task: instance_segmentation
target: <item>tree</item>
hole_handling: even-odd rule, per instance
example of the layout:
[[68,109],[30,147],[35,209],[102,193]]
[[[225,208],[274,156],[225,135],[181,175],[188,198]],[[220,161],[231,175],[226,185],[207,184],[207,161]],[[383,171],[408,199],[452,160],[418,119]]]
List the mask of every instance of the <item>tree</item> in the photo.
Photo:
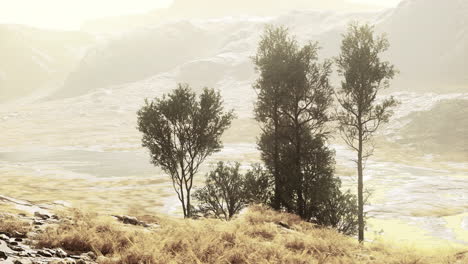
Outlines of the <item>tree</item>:
[[337,93],[337,98],[341,108],[337,112],[337,117],[342,138],[349,147],[357,152],[358,194],[358,201],[359,241],[364,241],[364,222],[363,173],[363,164],[373,151],[371,144],[372,136],[382,123],[388,122],[392,114],[392,109],[398,102],[392,97],[388,98],[379,102],[377,98],[378,93],[389,86],[389,81],[395,76],[395,68],[389,62],[381,60],[380,55],[389,48],[389,43],[384,35],[375,36],[373,27],[369,25],[360,25],[356,23],[350,24],[341,44],[341,54],[335,59],[338,67],[338,73],[344,78]]
[[[257,93],[257,100],[255,104],[255,117],[258,122],[262,123],[263,138],[267,137],[270,142],[271,150],[268,155],[271,155],[271,162],[266,163],[274,178],[274,197],[272,203],[272,207],[279,210],[281,205],[280,189],[281,185],[279,159],[279,144],[280,117],[279,108],[284,97],[282,94],[284,90],[285,83],[284,81],[289,73],[287,66],[284,62],[294,49],[294,42],[289,38],[287,29],[282,27],[275,28],[271,26],[267,26],[258,47],[257,53],[253,60],[257,71],[261,74],[254,86]],[[261,138],[260,142],[266,140]],[[262,157],[264,160],[268,157]]]
[[270,179],[272,179],[270,172],[266,169],[260,164],[252,164],[250,168],[245,175],[245,194],[248,198],[250,203],[271,205],[273,200],[274,182]]
[[307,150],[305,160],[306,162],[304,170],[304,185],[305,209],[303,218],[320,225],[332,227],[336,229],[340,232],[349,235],[354,235],[357,230],[357,207],[356,196],[348,192],[341,192],[341,181],[339,177],[334,176],[335,167],[334,152],[327,147],[323,137],[317,137],[306,141],[304,148]]
[[211,213],[216,217],[221,217],[227,220],[231,219],[236,214],[248,204],[248,199],[245,195],[244,188],[244,176],[239,171],[240,163],[235,163],[234,165],[226,164],[223,162],[218,162],[216,169],[210,172],[207,177],[205,183],[205,187],[196,191],[193,196],[199,201],[199,211],[206,215]]
[[253,165],[251,170],[244,174],[239,171],[240,163],[228,164],[222,162],[218,162],[216,169],[210,172],[207,176],[204,187],[198,190],[194,193],[194,197],[199,203],[197,211],[204,215],[212,215],[218,218],[230,219],[244,208],[251,202],[264,202],[268,200],[269,189],[270,185],[263,169],[258,165]]
[[258,143],[263,160],[274,176],[275,189],[274,208],[278,209],[283,207],[304,217],[305,203],[303,190],[304,182],[305,151],[303,146],[306,140],[325,134],[324,127],[325,123],[329,121],[329,108],[331,107],[333,91],[329,83],[329,76],[331,72],[331,62],[326,60],[323,64],[318,62],[318,52],[319,48],[317,43],[308,43],[301,48],[294,37],[290,37],[287,29],[281,27],[275,28],[267,27],[258,49],[255,62],[260,75],[255,86],[258,96],[255,109],[255,114],[258,121],[262,123],[262,133]]
[[184,217],[192,217],[192,208],[190,199],[194,176],[205,159],[212,154],[221,150],[222,144],[220,139],[223,133],[230,125],[234,117],[233,111],[224,111],[223,102],[220,94],[212,89],[205,88],[197,100],[196,95],[187,84],[180,84],[173,92],[160,98],[156,98],[152,101],[145,100],[145,104],[138,112],[138,130],[143,133],[142,146],[149,149],[151,156],[151,161],[155,166],[159,166],[171,176],[174,188],[182,205]]
[[287,179],[288,183],[292,183],[291,190],[294,190],[293,197],[297,197],[296,213],[305,218],[306,203],[304,190],[305,172],[305,167],[308,162],[308,153],[315,149],[305,147],[309,142],[319,138],[323,138],[327,132],[325,130],[325,125],[329,120],[329,107],[331,109],[333,90],[329,83],[329,76],[331,72],[331,62],[327,60],[322,63],[318,63],[318,50],[319,48],[317,43],[310,43],[301,48],[297,44],[292,46],[296,49],[289,55],[289,59],[285,61],[290,72],[286,80],[286,84],[284,93],[285,97],[280,108],[281,117],[284,118],[284,136],[287,142],[286,148],[292,148],[289,152],[290,168]]

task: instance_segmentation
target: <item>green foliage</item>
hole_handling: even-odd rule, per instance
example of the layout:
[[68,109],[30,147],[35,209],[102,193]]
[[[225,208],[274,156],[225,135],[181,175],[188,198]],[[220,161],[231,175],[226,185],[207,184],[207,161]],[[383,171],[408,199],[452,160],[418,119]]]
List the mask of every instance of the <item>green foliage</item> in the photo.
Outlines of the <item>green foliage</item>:
[[[329,83],[329,76],[331,72],[331,62],[327,60],[321,63],[318,60],[318,43],[310,43],[300,47],[294,37],[290,37],[287,29],[281,27],[277,28],[267,27],[259,45],[258,51],[254,60],[260,75],[254,87],[257,92],[258,97],[255,107],[256,119],[262,124],[262,131],[258,143],[262,159],[271,176],[274,183],[274,197],[272,202],[274,209],[284,209],[290,212],[297,214],[306,220],[333,227],[349,225],[345,228],[339,228],[341,232],[353,233],[356,225],[348,216],[356,211],[351,194],[342,194],[339,188],[341,183],[338,178],[334,177],[334,153],[328,149],[325,143],[328,132],[325,125],[331,120],[331,110],[333,90]],[[343,214],[335,211],[330,206],[344,208]]]
[[386,61],[382,61],[379,56],[389,48],[389,43],[385,35],[375,36],[373,27],[366,24],[362,26],[356,23],[350,24],[342,42],[340,55],[336,59],[336,63],[338,67],[338,73],[344,78],[339,89],[337,98],[342,108],[337,112],[337,117],[343,137],[348,145],[357,150],[358,146],[359,134],[361,134],[363,141],[368,141],[381,124],[387,122],[393,113],[392,108],[396,106],[398,102],[392,97],[387,98],[379,103],[377,97],[379,91],[389,87],[389,82],[394,76],[396,71],[393,65]]
[[243,175],[239,172],[240,163],[235,163],[234,165],[226,164],[219,162],[215,170],[211,171],[207,176],[205,183],[205,187],[196,191],[193,197],[199,201],[199,207],[197,211],[205,215],[211,214],[219,218],[221,217],[227,220],[231,218],[241,210],[248,204],[248,197],[245,196],[244,185],[245,180]]
[[382,123],[388,122],[392,113],[392,108],[397,105],[397,101],[392,97],[382,100],[379,104],[377,97],[379,91],[389,87],[389,82],[394,76],[396,72],[393,65],[380,59],[380,55],[389,48],[389,43],[385,36],[375,36],[373,27],[368,25],[360,25],[356,23],[349,24],[348,32],[344,36],[341,46],[341,54],[335,59],[338,67],[338,73],[344,78],[337,93],[337,99],[342,108],[337,111],[336,117],[339,123],[339,128],[343,139],[349,147],[357,152],[358,190],[359,241],[364,241],[364,209],[363,186],[363,162],[373,153],[372,144],[367,144]]
[[270,189],[269,177],[259,164],[254,164],[251,169],[245,174],[240,173],[240,163],[230,164],[226,164],[223,162],[218,162],[216,169],[210,172],[207,176],[204,187],[198,190],[194,194],[194,198],[200,203],[196,211],[206,216],[213,215],[214,217],[221,218],[228,220],[238,213],[250,203],[253,202],[257,203],[261,202],[265,203],[269,201]]
[[202,162],[210,155],[222,149],[221,134],[229,127],[234,116],[233,111],[225,112],[221,95],[213,89],[205,88],[197,100],[196,95],[187,84],[180,84],[173,92],[151,101],[146,100],[144,105],[138,112],[138,130],[143,133],[142,145],[148,148],[151,154],[151,162],[156,166],[160,167],[171,176],[174,188],[182,205],[184,216],[191,217],[190,195],[193,184],[193,178]]
[[272,181],[272,177],[269,171],[265,169],[262,165],[258,164],[253,164],[250,168],[245,175],[245,181],[244,185],[245,193],[246,197],[248,197],[250,202],[252,203],[259,204],[257,203],[271,205],[273,197],[273,188],[274,182]]

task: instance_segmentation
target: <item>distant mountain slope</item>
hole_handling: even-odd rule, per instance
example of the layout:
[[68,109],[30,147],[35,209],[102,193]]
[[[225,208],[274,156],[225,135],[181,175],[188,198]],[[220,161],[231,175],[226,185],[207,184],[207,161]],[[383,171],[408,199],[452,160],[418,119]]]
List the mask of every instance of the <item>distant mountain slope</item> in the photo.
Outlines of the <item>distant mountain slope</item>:
[[389,56],[399,69],[401,73],[399,77],[399,84],[411,84],[412,89],[429,90],[443,87],[447,91],[456,89],[450,88],[464,86],[464,91],[468,91],[468,0],[406,0],[388,14],[379,25],[380,30],[387,33],[391,42],[391,48],[389,52]]
[[468,100],[456,99],[458,100],[444,100],[438,103],[430,110],[412,113],[408,118],[412,121],[399,132],[402,138],[400,141],[406,144],[410,144],[430,153],[451,152],[468,153],[468,145],[465,143],[468,142]]
[[[253,32],[261,30],[261,26],[253,29],[249,22],[226,23],[213,21],[199,25],[188,22],[181,21],[165,25],[137,30],[112,39],[89,50],[76,71],[72,72],[61,90],[55,94],[54,98],[70,97],[83,94],[94,89],[138,81],[175,68],[181,68],[182,74],[196,77],[205,76],[209,78],[217,78],[216,72],[223,68],[233,66],[224,62],[228,61],[212,59],[221,53],[230,53],[235,56],[239,55],[248,58],[249,54],[244,54],[242,39]],[[236,47],[226,50],[222,49],[238,42],[242,49],[237,51]],[[243,28],[249,28],[248,32],[241,33]],[[202,67],[189,67],[197,64]]]
[[177,20],[202,19],[207,19],[220,18],[230,16],[236,17],[261,16],[273,16],[284,15],[293,10],[320,10],[361,11],[375,9],[371,4],[361,4],[356,2],[344,0],[257,0],[253,1],[249,0],[174,0],[172,5],[167,8],[156,9],[145,14],[139,14],[105,18],[88,21],[82,26],[83,31],[99,33],[122,32],[133,30],[142,27],[154,26],[160,23]]
[[69,32],[49,31],[13,25],[0,25],[0,102],[11,99],[27,95],[40,89],[47,85],[58,85],[76,64],[83,53],[83,47],[89,45],[93,42],[93,38],[88,34],[81,32]]
[[[68,78],[58,97],[67,97],[82,94],[94,89],[138,81],[163,72],[179,69],[183,71],[182,75],[176,76],[175,80],[185,82],[193,81],[198,85],[214,85],[213,79],[220,80],[228,78],[234,81],[241,81],[254,78],[250,58],[255,52],[256,45],[264,24],[269,23],[287,26],[302,41],[318,40],[323,48],[321,52],[322,57],[330,57],[338,55],[341,36],[349,21],[358,20],[376,23],[378,31],[387,33],[391,42],[391,47],[387,55],[390,61],[396,65],[400,72],[392,86],[397,90],[414,90],[437,92],[466,91],[468,86],[468,1],[458,0],[405,0],[395,9],[382,12],[347,13],[332,11],[297,11],[274,18],[228,18],[213,20],[196,20],[166,23],[129,32],[111,40],[107,44],[91,49],[78,68]],[[244,76],[220,74],[222,69],[232,72],[232,67],[243,67]],[[175,5],[180,4],[187,5],[186,1],[177,1]],[[220,58],[235,57],[235,61]]]

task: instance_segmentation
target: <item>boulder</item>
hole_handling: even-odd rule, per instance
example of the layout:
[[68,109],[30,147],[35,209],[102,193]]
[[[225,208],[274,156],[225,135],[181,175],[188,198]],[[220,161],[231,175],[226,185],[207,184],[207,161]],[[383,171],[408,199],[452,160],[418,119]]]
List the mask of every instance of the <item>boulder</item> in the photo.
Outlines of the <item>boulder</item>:
[[125,224],[138,225],[145,227],[149,227],[150,226],[146,223],[142,221],[140,221],[135,217],[128,216],[124,215],[120,216],[118,215],[114,215],[115,218]]
[[92,260],[96,260],[97,257],[95,253],[91,251],[85,254],[88,258]]
[[7,254],[3,251],[0,250],[0,259],[7,259],[8,258]]
[[39,250],[37,253],[38,255],[46,257],[50,257],[49,258],[53,256],[54,255],[49,252],[45,250]]
[[11,237],[18,238],[26,238],[26,234],[25,233],[17,232],[19,231],[15,231],[11,234],[10,235]]
[[66,258],[68,255],[63,249],[59,248],[58,248],[56,249],[55,250],[55,255],[58,257],[62,258]]
[[51,218],[51,216],[47,214],[38,212],[37,210],[34,214],[34,216],[38,218],[43,220],[47,220],[47,219]]

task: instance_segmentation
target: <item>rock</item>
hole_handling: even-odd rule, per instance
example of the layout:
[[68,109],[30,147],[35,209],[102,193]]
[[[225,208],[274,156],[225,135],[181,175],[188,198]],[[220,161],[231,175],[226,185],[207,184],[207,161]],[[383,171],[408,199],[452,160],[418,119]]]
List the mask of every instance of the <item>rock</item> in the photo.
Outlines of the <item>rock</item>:
[[15,238],[14,242],[15,241],[17,242],[21,242],[24,240],[21,238]]
[[36,253],[38,254],[45,257],[49,257],[49,258],[53,256],[54,255],[49,252],[45,250],[40,250]]
[[47,214],[41,213],[37,211],[34,214],[34,216],[43,220],[47,220],[48,219],[52,217]]
[[291,227],[287,224],[282,222],[278,222],[278,225],[282,227],[287,229],[291,229]]
[[3,234],[0,234],[0,240],[7,241],[11,240],[10,239],[7,235]]
[[86,256],[92,260],[96,260],[97,257],[95,253],[91,251],[87,253],[86,252]]
[[17,246],[18,244],[18,242],[14,241],[8,241],[10,242],[6,242],[10,245]]
[[124,223],[124,224],[139,225],[144,227],[148,227],[151,226],[146,223],[141,221],[140,221],[135,217],[128,216],[124,215],[122,216],[116,215],[112,215],[115,217],[120,221]]
[[0,251],[0,259],[7,259],[8,258],[7,254],[3,251]]
[[66,264],[76,264],[76,261],[75,260],[70,258],[67,258],[64,260]]
[[26,234],[25,233],[21,233],[17,231],[15,231],[9,236],[16,238],[26,238]]
[[0,241],[0,251],[6,254],[13,253],[13,252],[7,245],[5,241],[1,240]]
[[11,245],[10,247],[13,251],[20,252],[24,251],[24,249],[22,247],[18,246]]
[[68,255],[63,249],[59,248],[58,248],[56,249],[55,250],[55,255],[58,257],[62,258],[66,258]]
[[38,226],[39,225],[43,225],[44,223],[45,222],[35,220],[33,223],[34,225]]
[[79,264],[87,264],[86,261],[83,260],[83,259],[79,259],[74,263]]

